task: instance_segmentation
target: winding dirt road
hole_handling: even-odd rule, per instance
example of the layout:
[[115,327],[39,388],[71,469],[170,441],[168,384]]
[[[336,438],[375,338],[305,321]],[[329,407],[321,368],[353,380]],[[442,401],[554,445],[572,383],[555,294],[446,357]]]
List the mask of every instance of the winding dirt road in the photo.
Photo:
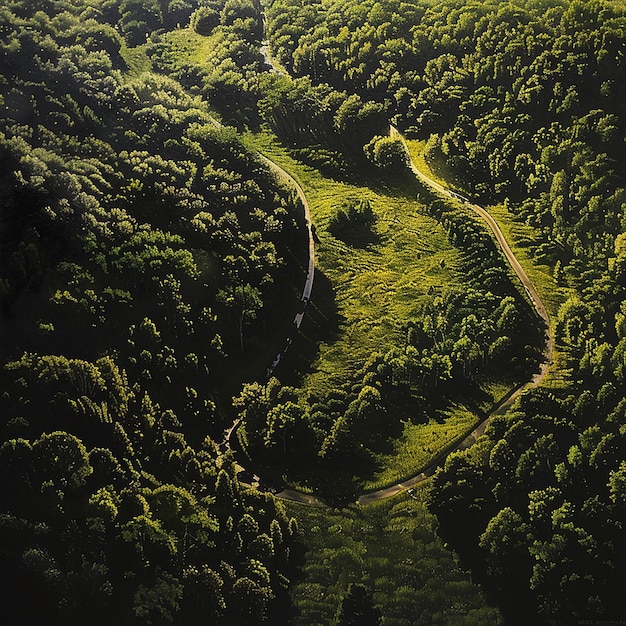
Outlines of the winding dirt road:
[[422,181],[435,190],[450,198],[457,199],[470,208],[485,221],[493,233],[500,247],[531,301],[536,311],[544,322],[547,330],[546,339],[546,346],[544,350],[545,360],[539,372],[534,375],[532,380],[528,384],[532,386],[537,386],[545,375],[552,360],[553,342],[549,316],[547,310],[536,289],[512,251],[496,221],[485,209],[473,203],[467,198],[443,186],[426,175],[417,168],[411,157],[405,140],[399,131],[392,126],[391,131],[392,136],[396,136],[402,140],[409,160],[410,170]]
[[490,228],[509,263],[523,286],[537,313],[543,320],[547,329],[544,360],[539,370],[530,381],[513,389],[493,408],[488,417],[475,427],[454,449],[437,459],[426,469],[413,477],[384,489],[360,495],[357,501],[362,505],[389,497],[406,490],[433,475],[437,468],[443,465],[450,452],[469,448],[483,433],[492,416],[505,412],[522,392],[529,388],[538,386],[546,375],[552,359],[553,340],[549,317],[546,308],[535,287],[518,261],[494,218],[483,208],[473,203],[467,198],[445,187],[427,176],[417,168],[411,157],[404,137],[392,126],[390,135],[399,137],[404,145],[412,172],[423,182],[436,191],[447,197],[461,201],[483,219]]

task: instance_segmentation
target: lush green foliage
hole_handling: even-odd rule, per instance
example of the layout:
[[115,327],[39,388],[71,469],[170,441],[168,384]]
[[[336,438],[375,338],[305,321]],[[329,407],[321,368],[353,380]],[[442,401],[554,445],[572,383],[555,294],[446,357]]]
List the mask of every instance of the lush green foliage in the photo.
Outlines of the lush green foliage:
[[346,242],[355,244],[366,243],[376,237],[375,227],[376,217],[370,203],[366,200],[357,200],[353,198],[345,201],[333,211],[327,227],[329,232],[336,237]]
[[[410,458],[417,432],[426,433],[416,458],[434,457],[458,435],[458,421],[489,409],[494,389],[526,379],[539,363],[543,331],[485,230],[459,203],[439,201],[409,178],[403,144],[388,135],[390,121],[425,144],[425,158],[434,171],[454,172],[455,187],[486,202],[498,200],[529,230],[534,259],[554,268],[554,279],[568,295],[553,322],[562,366],[548,391],[527,392],[509,414],[496,417],[474,449],[452,455],[435,478],[430,499],[444,537],[460,551],[512,622],[620,620],[623,614],[626,435],[626,196],[624,178],[626,15],[618,2],[433,2],[422,0],[267,2],[268,34],[276,68],[262,55],[262,6],[250,0],[6,0],[0,9],[0,238],[2,333],[0,482],[2,559],[14,577],[3,587],[3,619],[13,622],[192,623],[206,618],[226,624],[258,623],[276,614],[285,601],[296,527],[276,500],[240,484],[233,456],[219,447],[232,396],[241,419],[240,442],[254,462],[300,479],[314,467],[316,487],[329,476],[336,498],[354,497],[354,484],[338,484],[337,475],[387,476],[401,437],[403,458]],[[433,521],[410,501],[369,512],[303,513],[309,549],[292,596],[298,623],[353,623],[366,605],[384,623],[498,623],[431,532]],[[293,195],[207,108],[206,100],[225,122],[252,129],[269,127],[299,160],[337,178],[378,173],[371,189],[326,180],[290,160],[309,183],[319,246],[315,293],[292,365],[296,371],[284,381],[255,382],[281,345],[296,310],[306,246]],[[458,402],[460,418],[452,425],[440,424]]]
[[171,19],[189,19],[191,4],[171,2],[165,15],[159,2],[40,2],[36,12],[30,3],[17,0],[1,7],[0,147],[2,223],[0,273],[2,316],[0,533],[4,568],[12,573],[2,590],[2,616],[7,623],[38,623],[45,619],[66,623],[190,623],[207,618],[225,623],[258,623],[274,613],[284,600],[294,527],[276,500],[240,485],[232,456],[218,448],[227,421],[217,408],[243,381],[262,372],[266,358],[280,345],[274,333],[292,320],[298,300],[290,305],[292,277],[299,274],[305,241],[296,228],[296,204],[268,168],[242,145],[234,132],[219,126],[199,99],[189,96],[176,80],[149,73],[128,79],[119,32],[132,44]]
[[[495,626],[503,622],[498,611],[487,606],[481,590],[471,582],[459,562],[445,547],[436,534],[436,520],[427,510],[423,500],[424,489],[417,489],[410,495],[364,507],[327,511],[291,505],[287,509],[301,520],[301,530],[306,549],[301,566],[303,580],[294,586],[291,593],[296,614],[292,620],[293,625],[328,624],[386,624],[390,626],[405,626],[412,624]],[[352,601],[360,597],[358,606]]]
[[619,78],[623,72],[624,14],[616,3],[548,2],[535,6],[533,2],[512,4],[454,2],[443,5],[405,1],[399,11],[396,2],[293,3],[275,0],[267,11],[270,36],[275,56],[295,75],[311,78],[314,89],[348,89],[370,106],[379,106],[405,130],[429,140],[428,149],[431,158],[445,158],[463,178],[465,185],[485,197],[528,198],[519,208],[537,227],[543,244],[541,251],[564,264],[573,260],[572,279],[580,274],[581,264],[602,262],[613,248],[595,225],[618,226],[624,195],[616,178],[615,163],[624,158],[624,84]]
[[[625,289],[624,237],[626,196],[622,164],[625,158],[626,98],[623,82],[626,20],[622,2],[446,2],[315,2],[303,4],[274,0],[267,12],[271,46],[280,63],[314,91],[342,90],[381,110],[405,132],[426,142],[426,159],[435,170],[442,161],[468,196],[506,201],[509,211],[533,230],[532,247],[536,261],[553,265],[555,280],[571,294],[553,321],[559,350],[565,356],[553,395],[538,391],[525,397],[514,413],[495,421],[475,450],[452,456],[435,481],[431,504],[440,516],[443,532],[470,558],[477,575],[486,575],[513,620],[534,621],[537,616],[566,623],[588,619],[624,619],[621,592],[626,576],[623,559],[624,486],[624,309]],[[430,205],[459,244],[468,221]],[[475,250],[481,273],[490,252]],[[497,271],[489,280],[501,281]]]

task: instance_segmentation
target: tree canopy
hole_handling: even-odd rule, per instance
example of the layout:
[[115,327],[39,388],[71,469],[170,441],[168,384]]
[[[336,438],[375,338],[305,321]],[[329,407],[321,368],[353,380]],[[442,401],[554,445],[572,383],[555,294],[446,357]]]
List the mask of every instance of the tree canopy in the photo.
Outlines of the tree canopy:
[[[508,412],[494,416],[474,447],[450,454],[432,480],[429,502],[442,537],[454,547],[511,621],[563,623],[624,620],[624,525],[626,521],[626,279],[625,82],[626,14],[623,3],[607,0],[485,2],[404,0],[268,0],[263,7],[253,0],[6,0],[0,8],[0,335],[3,339],[0,366],[0,553],[10,577],[2,591],[2,616],[7,623],[191,623],[201,620],[240,625],[283,619],[298,546],[297,525],[277,499],[240,482],[240,467],[223,439],[225,429],[240,419],[238,439],[248,459],[273,471],[372,472],[381,434],[400,426],[398,407],[411,406],[413,419],[438,418],[459,399],[482,407],[484,387],[524,382],[539,368],[546,332],[553,331],[557,355],[547,386],[524,393]],[[324,392],[259,377],[303,306],[296,295],[307,267],[307,229],[296,195],[242,139],[242,131],[270,130],[297,159],[333,177],[369,179],[372,187],[410,179],[405,145],[388,131],[391,124],[423,145],[425,162],[478,202],[506,205],[514,237],[518,226],[533,236],[520,243],[534,262],[550,267],[560,293],[551,295],[552,329],[544,328],[484,227],[456,200],[421,197],[422,212],[443,228],[457,252],[461,284],[433,288],[393,324],[393,340],[342,370],[343,379]],[[332,586],[336,623],[403,623],[418,610],[413,594],[418,587],[438,599],[419,611],[430,624],[493,618],[470,601],[474,589],[458,582],[465,600],[444,614],[439,571],[412,530],[430,580],[420,582],[409,558],[393,566],[401,587],[384,577],[365,581],[365,546],[351,538],[326,548],[304,577],[324,581],[296,586],[314,604]],[[331,206],[321,229],[334,250],[368,252],[382,241],[381,213],[363,194]],[[261,52],[266,36],[276,67]]]

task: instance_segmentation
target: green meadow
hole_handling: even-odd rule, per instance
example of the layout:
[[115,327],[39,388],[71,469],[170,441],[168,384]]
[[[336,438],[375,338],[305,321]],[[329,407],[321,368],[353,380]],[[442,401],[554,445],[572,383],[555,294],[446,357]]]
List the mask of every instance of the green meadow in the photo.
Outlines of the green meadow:
[[[312,219],[319,241],[315,248],[316,272],[311,304],[301,328],[301,336],[276,375],[282,382],[299,386],[304,394],[325,398],[354,378],[372,354],[404,345],[407,320],[418,315],[421,304],[447,289],[464,287],[459,250],[452,245],[440,224],[425,213],[423,200],[431,195],[411,174],[394,180],[380,180],[368,185],[327,178],[314,169],[297,161],[267,133],[247,135],[247,142],[290,173],[302,187],[309,202]],[[354,477],[362,490],[373,490],[393,484],[419,472],[443,453],[459,443],[497,399],[504,395],[511,386],[506,380],[482,380],[480,398],[466,404],[463,399],[451,405],[442,405],[435,415],[425,415],[419,399],[393,404],[380,433],[369,433],[376,469],[372,475]],[[327,229],[334,211],[347,199],[368,200],[376,216],[375,239],[362,246],[348,244],[333,236]],[[306,477],[291,476],[291,485],[310,490]]]

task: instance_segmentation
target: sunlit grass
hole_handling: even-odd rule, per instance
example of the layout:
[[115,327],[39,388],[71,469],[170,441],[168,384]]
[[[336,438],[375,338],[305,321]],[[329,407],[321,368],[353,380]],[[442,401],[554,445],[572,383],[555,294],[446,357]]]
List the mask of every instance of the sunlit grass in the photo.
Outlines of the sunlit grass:
[[127,66],[124,76],[130,80],[138,77],[143,74],[152,70],[152,64],[145,50],[145,45],[128,48],[124,43],[119,51]]
[[418,169],[430,178],[442,185],[453,189],[460,188],[460,182],[455,173],[447,164],[445,161],[434,163],[430,163],[424,158],[424,154],[426,146],[426,141],[411,140],[407,140],[407,145],[411,158]]
[[224,35],[219,29],[208,36],[199,35],[190,27],[185,28],[181,28],[168,32],[165,36],[165,40],[169,42],[172,48],[172,52],[177,58],[185,60],[185,62],[200,65],[204,65],[212,58],[214,49],[222,42]]
[[[399,193],[393,194],[379,190],[382,186],[363,187],[325,178],[315,170],[296,161],[266,133],[247,137],[252,145],[290,172],[303,188],[310,203],[311,215],[321,242],[316,247],[316,272],[328,278],[332,287],[339,328],[328,340],[317,343],[315,358],[310,362],[299,383],[307,394],[322,398],[337,388],[345,388],[370,356],[376,352],[383,353],[404,343],[403,322],[419,314],[421,303],[450,288],[464,288],[459,251],[450,244],[442,227],[433,219],[425,215],[418,199],[419,183],[409,180],[400,183]],[[391,407],[394,414],[387,417],[398,426],[378,439],[382,447],[373,450],[379,471],[374,476],[362,477],[362,487],[368,490],[382,487],[416,474],[445,451],[464,438],[479,420],[476,413],[462,405],[452,407],[444,413],[446,419],[423,421],[425,416],[416,416],[409,405]],[[377,217],[376,229],[380,240],[364,248],[353,247],[333,237],[326,229],[332,212],[341,202],[350,197],[369,200]],[[508,382],[501,380],[484,381],[482,399],[475,402],[476,409],[488,410],[494,400],[508,392]],[[316,330],[306,318],[300,332],[314,335]],[[311,306],[316,306],[315,282]]]
[[[414,424],[410,422],[405,422],[402,436],[395,441],[392,455],[380,455],[376,460],[385,468],[363,484],[364,491],[372,491],[392,485],[427,468],[432,461],[463,440],[467,434],[479,421],[475,413],[457,405],[453,410],[448,411],[444,422],[431,420],[426,424]],[[389,457],[393,458],[393,463],[389,463]]]
[[[316,267],[331,281],[341,322],[340,334],[332,342],[321,345],[317,359],[303,383],[305,388],[317,395],[323,395],[342,385],[361,367],[373,352],[385,352],[403,341],[402,323],[417,315],[421,304],[433,293],[450,287],[463,285],[458,271],[460,254],[450,244],[441,226],[434,220],[421,213],[416,191],[409,180],[401,194],[393,196],[373,188],[362,187],[325,178],[315,170],[296,161],[277,145],[271,143],[266,136],[256,136],[256,146],[291,173],[302,185],[310,203],[311,213],[320,241],[316,248]],[[333,210],[350,197],[369,200],[377,217],[376,228],[380,241],[365,248],[353,247],[333,237],[326,229]]]

